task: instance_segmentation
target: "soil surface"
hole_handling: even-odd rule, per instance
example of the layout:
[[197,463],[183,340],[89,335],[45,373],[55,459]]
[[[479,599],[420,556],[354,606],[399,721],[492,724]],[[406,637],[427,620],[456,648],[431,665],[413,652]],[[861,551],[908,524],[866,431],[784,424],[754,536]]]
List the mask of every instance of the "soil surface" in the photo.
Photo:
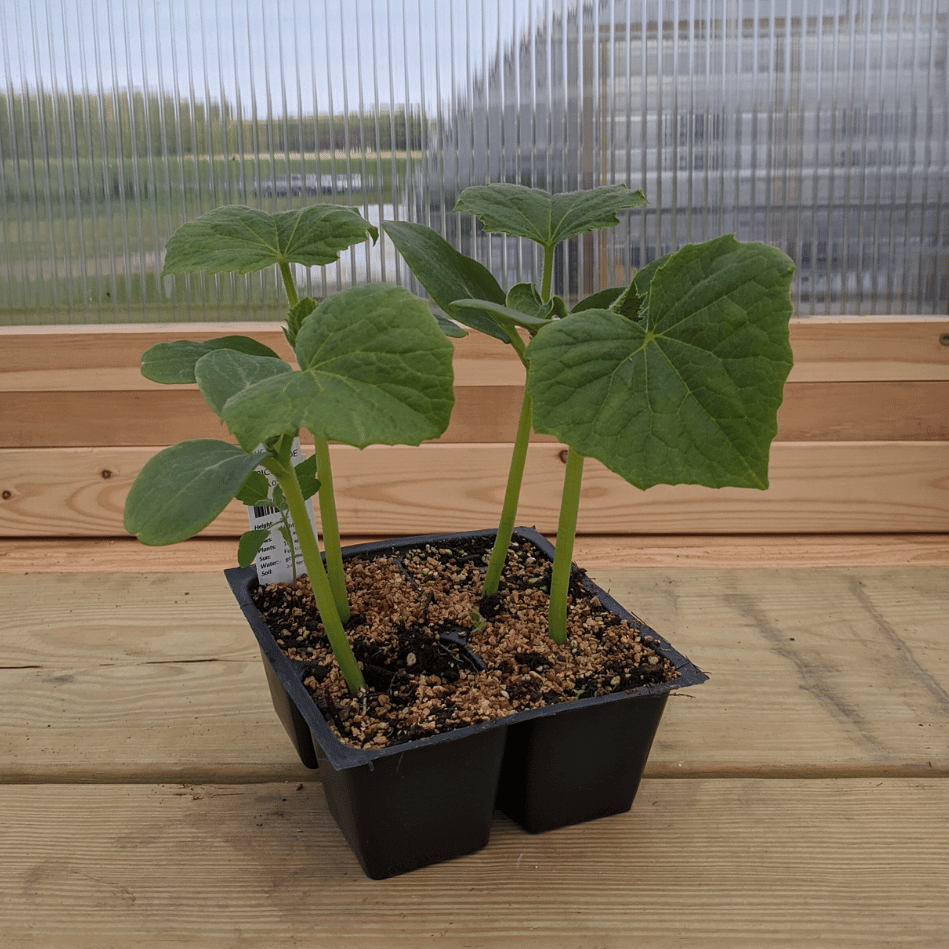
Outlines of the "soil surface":
[[292,584],[276,584],[256,589],[254,601],[285,654],[300,666],[301,678],[329,723],[344,742],[359,748],[383,747],[493,719],[524,709],[623,691],[676,678],[674,666],[651,648],[652,638],[645,630],[616,617],[581,585],[582,572],[574,571],[568,608],[568,639],[562,646],[552,642],[547,631],[547,607],[551,565],[545,554],[523,539],[514,539],[497,595],[482,599],[481,590],[492,538],[453,540],[450,546],[408,550],[394,555],[345,561],[351,616],[345,626],[368,687],[358,696],[351,695],[333,657],[306,576]]

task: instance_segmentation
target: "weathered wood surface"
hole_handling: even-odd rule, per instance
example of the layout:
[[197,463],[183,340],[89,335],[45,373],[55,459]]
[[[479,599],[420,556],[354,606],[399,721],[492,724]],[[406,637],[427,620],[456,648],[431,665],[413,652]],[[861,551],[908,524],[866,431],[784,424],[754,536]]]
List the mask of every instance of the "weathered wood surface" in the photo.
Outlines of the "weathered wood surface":
[[[949,335],[949,321],[942,318],[867,317],[793,320],[792,337],[796,362],[786,392],[773,453],[772,486],[768,493],[661,487],[642,494],[591,463],[586,478],[580,532],[655,534],[713,533],[942,532],[949,530],[949,412],[949,348],[939,341]],[[152,343],[183,336],[197,338],[247,331],[288,355],[281,331],[272,324],[197,325],[192,326],[0,330],[0,537],[120,536],[124,495],[145,460],[161,447],[187,437],[228,437],[192,388],[158,386],[141,378],[138,368],[141,351]],[[343,529],[352,534],[400,534],[480,527],[497,520],[524,373],[511,348],[474,335],[455,343],[456,411],[444,437],[419,449],[381,448],[358,453],[337,447]],[[562,475],[561,447],[544,435],[534,438],[521,518],[545,530],[554,530]],[[236,504],[211,532],[234,535],[244,530],[245,514]],[[440,476],[438,491],[432,491],[433,471]]]
[[[943,567],[810,569],[689,569],[593,570],[594,579],[676,645],[711,677],[709,683],[672,698],[649,763],[649,775],[949,775],[949,582]],[[0,682],[0,781],[174,781],[277,780],[304,774],[272,713],[256,646],[220,574],[206,573],[4,574],[0,606],[5,617]]]
[[[152,325],[0,328],[0,350],[5,371],[0,376],[0,391],[19,391],[156,389],[156,384],[142,378],[138,369],[142,352],[155,343],[179,338],[204,339],[233,334],[252,335],[288,359],[291,354],[278,325],[265,323],[202,323],[161,326]],[[921,380],[949,379],[949,348],[940,344],[940,337],[949,331],[949,319],[942,317],[885,316],[865,317],[799,317],[791,320],[791,340],[796,359],[791,382]],[[511,349],[488,338],[474,334],[456,341],[456,381],[461,385],[518,385],[523,373]]]
[[[19,392],[9,397],[12,406],[2,425],[0,448],[124,447],[165,445],[188,439],[207,438],[232,439],[195,388],[175,388],[155,391],[86,391],[79,398],[75,392]],[[777,441],[866,441],[911,440],[949,441],[949,381],[897,381],[887,383],[847,382],[788,384],[778,416]],[[440,441],[461,444],[514,442],[522,390],[503,386],[456,386],[452,420]],[[533,434],[534,442],[553,441],[551,436]]]
[[[676,535],[638,536],[610,535],[580,535],[575,539],[574,560],[590,569],[693,567],[707,569],[727,567],[774,567],[949,566],[949,534],[759,535]],[[34,538],[0,539],[0,573],[161,572],[201,572],[227,569],[236,562],[236,541],[232,538],[201,537],[168,547],[146,547],[131,537],[119,538]],[[386,538],[366,535],[344,537],[345,544],[357,544]]]
[[[643,493],[591,458],[585,468],[578,529],[583,533],[715,533],[949,532],[949,442],[917,442],[816,442],[775,444],[771,450],[770,485],[768,491],[658,485]],[[340,445],[332,447],[337,502],[342,529],[354,534],[402,534],[477,529],[494,525],[499,515],[510,457],[508,445],[451,445],[438,442],[414,448],[374,446],[361,451]],[[125,498],[133,480],[156,449],[134,448],[94,449],[15,449],[0,451],[0,536],[120,536]],[[546,532],[556,528],[564,472],[563,447],[554,443],[530,445],[519,507],[519,520]],[[235,536],[247,529],[246,508],[234,501],[206,533]]]
[[420,945],[494,949],[524,946],[557,949],[697,946],[703,949],[869,949],[939,949],[949,927],[949,797],[945,780],[842,779],[838,780],[646,780],[629,814],[533,837],[498,816],[489,846],[477,854],[383,882],[365,880],[327,813],[320,784],[0,787],[0,893],[4,894],[0,934],[5,949],[102,949],[107,946],[220,948],[301,946],[352,949],[417,949]]
[[[0,946],[11,949],[101,949],[105,947],[414,947],[436,940],[446,949],[700,947],[711,949],[941,947],[949,930],[949,585],[946,536],[826,538],[823,556],[816,538],[648,539],[644,551],[663,566],[620,570],[642,538],[585,539],[595,578],[667,636],[711,675],[710,681],[669,701],[642,787],[630,813],[544,835],[529,836],[499,814],[489,846],[480,853],[380,883],[366,880],[328,814],[318,776],[300,766],[271,708],[259,656],[216,566],[230,542],[201,539],[182,546],[183,561],[144,571],[134,552],[156,554],[127,540],[82,542],[6,541],[0,548]],[[726,565],[730,551],[744,564],[757,556],[771,568]],[[66,556],[78,556],[86,568],[52,569]]]

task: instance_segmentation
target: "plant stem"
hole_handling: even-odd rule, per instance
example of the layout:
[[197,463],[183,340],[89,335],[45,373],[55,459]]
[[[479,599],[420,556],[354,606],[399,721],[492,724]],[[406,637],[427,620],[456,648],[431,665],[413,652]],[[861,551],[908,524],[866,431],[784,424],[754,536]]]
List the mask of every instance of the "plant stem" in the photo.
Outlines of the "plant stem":
[[320,482],[318,495],[326,565],[329,581],[340,618],[344,622],[349,618],[350,612],[344,574],[338,521],[333,484],[329,447],[327,439],[314,435],[315,452],[317,459],[317,476]]
[[269,459],[265,463],[275,476],[283,489],[287,505],[294,525],[314,596],[326,634],[351,693],[356,694],[365,687],[365,681],[351,648],[335,604],[334,598],[302,493],[291,465],[286,467],[276,459]]
[[566,620],[567,602],[581,486],[584,456],[574,450],[568,450],[561,508],[557,531],[555,553],[552,571],[549,607],[549,634],[556,643],[565,643],[567,639]]
[[[500,520],[495,543],[485,577],[483,596],[491,596],[497,592],[516,520],[517,508],[532,426],[532,402],[525,387]],[[526,370],[528,366],[526,355],[526,347],[515,327],[506,325],[504,329]]]
[[555,245],[548,246],[544,245],[544,260],[541,291],[541,300],[545,303],[550,300]]
[[483,596],[491,596],[497,592],[501,574],[504,566],[516,520],[517,510],[531,429],[532,415],[532,404],[530,396],[525,388],[499,526],[490,561],[486,572],[483,592]]
[[289,304],[291,308],[298,303],[298,297],[290,269],[289,264],[285,261],[281,261],[278,265],[288,298]]

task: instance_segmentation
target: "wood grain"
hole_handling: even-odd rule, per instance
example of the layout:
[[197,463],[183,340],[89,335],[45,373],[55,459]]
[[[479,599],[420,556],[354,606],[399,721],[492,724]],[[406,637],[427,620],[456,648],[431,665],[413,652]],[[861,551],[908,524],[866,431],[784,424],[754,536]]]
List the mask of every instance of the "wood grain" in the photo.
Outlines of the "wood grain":
[[[651,776],[949,776],[949,637],[945,636],[949,585],[944,567],[758,570],[651,569],[590,571],[594,579],[709,673],[709,682],[671,698],[647,768]],[[64,781],[260,781],[304,773],[271,708],[257,648],[222,577],[214,574],[124,574],[4,575],[0,602],[5,620],[0,643],[0,783]]]
[[[769,569],[840,566],[853,568],[864,566],[949,566],[949,534],[767,535],[590,535],[576,537],[573,560],[589,569],[688,567],[703,569],[750,567]],[[131,537],[121,538],[25,538],[0,540],[0,572],[13,574],[106,572],[117,573],[219,572],[236,563],[236,539],[201,537],[168,547],[146,547]],[[379,536],[350,536],[343,539],[347,545],[383,539]]]
[[[776,443],[771,452],[771,487],[766,491],[659,485],[643,493],[591,459],[585,468],[579,531],[583,533],[709,533],[946,532],[949,528],[949,442],[813,443]],[[454,445],[433,443],[416,448],[376,446],[361,451],[334,445],[334,476],[341,526],[352,534],[394,535],[484,528],[497,522],[510,454],[508,445]],[[155,449],[0,449],[0,536],[121,536],[124,501],[132,482]],[[554,443],[530,446],[518,519],[543,531],[555,531],[563,473],[562,447]],[[246,510],[235,501],[208,531],[212,536],[236,535],[247,529]]]
[[[286,360],[292,362],[293,355],[278,324],[258,323],[201,323],[154,326],[50,328],[38,327],[0,328],[0,354],[4,368],[0,376],[0,391],[79,391],[160,390],[164,387],[142,377],[139,369],[143,352],[152,345],[178,339],[201,340],[237,334],[251,336],[270,347]],[[471,334],[465,338],[451,340],[455,348],[454,364],[456,383],[460,385],[515,385],[523,383],[523,368],[511,347],[479,334]]]
[[937,949],[949,928],[949,803],[944,780],[853,780],[801,781],[772,780],[645,781],[629,814],[533,837],[498,816],[488,848],[476,854],[380,883],[365,879],[331,821],[319,784],[1,787],[0,884],[5,906],[0,928],[5,949],[101,949],[105,946],[171,947],[301,946],[356,949],[411,948],[434,943],[446,949],[507,949],[513,945],[554,949],[700,946],[709,949],[759,949],[764,946],[824,949]]
[[[0,391],[147,389],[156,387],[137,372],[143,350],[156,343],[181,338],[198,340],[233,334],[252,335],[288,359],[290,353],[278,324],[265,323],[200,323],[163,326],[147,325],[116,327],[0,327],[0,366]],[[949,319],[942,317],[873,316],[869,317],[799,317],[791,320],[791,340],[796,359],[791,382],[910,380],[949,380],[949,348],[940,344],[941,335],[949,332]],[[524,373],[511,349],[487,337],[474,334],[456,341],[456,381],[461,385],[517,385]]]
[[[87,447],[166,445],[193,438],[231,438],[195,388],[165,387],[158,390],[51,392],[32,391],[9,393],[0,435],[0,447]],[[856,382],[788,384],[778,416],[777,441],[949,440],[949,381],[860,383]],[[448,443],[514,442],[522,390],[513,386],[457,386],[451,422],[441,441]],[[553,441],[550,436],[534,434],[533,442]]]

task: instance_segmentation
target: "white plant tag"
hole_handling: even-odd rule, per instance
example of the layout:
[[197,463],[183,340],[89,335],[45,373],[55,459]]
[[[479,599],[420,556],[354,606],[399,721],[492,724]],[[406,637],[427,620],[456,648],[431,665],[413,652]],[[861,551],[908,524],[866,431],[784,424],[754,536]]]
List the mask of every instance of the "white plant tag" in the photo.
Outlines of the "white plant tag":
[[[271,528],[270,535],[256,555],[256,565],[258,580],[261,585],[276,583],[291,583],[294,577],[294,569],[291,552],[280,530],[284,524],[279,511],[274,505],[247,506],[250,530]],[[291,523],[290,530],[296,553],[296,572],[298,576],[306,572],[295,531]],[[293,444],[291,456],[295,466],[305,460],[298,437]],[[267,479],[270,486],[270,495],[277,484],[276,478],[263,467],[257,468]],[[312,498],[306,501],[307,510],[315,533],[315,523]]]

